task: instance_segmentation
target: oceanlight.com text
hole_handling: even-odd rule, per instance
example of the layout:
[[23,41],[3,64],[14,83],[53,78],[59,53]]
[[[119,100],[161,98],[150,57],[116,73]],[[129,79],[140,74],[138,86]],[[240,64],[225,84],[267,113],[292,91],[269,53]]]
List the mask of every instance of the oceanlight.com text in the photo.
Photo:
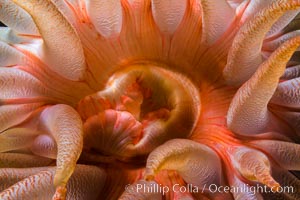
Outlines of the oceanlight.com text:
[[215,184],[204,184],[204,186],[200,188],[191,184],[188,184],[184,186],[177,184],[170,186],[165,186],[160,184],[150,183],[139,183],[141,184],[130,185],[130,184],[126,185],[125,189],[127,192],[140,193],[160,193],[164,195],[169,192],[182,193],[188,192],[191,193],[247,193],[251,194],[262,193],[295,193],[296,189],[292,186],[286,186],[272,187],[270,188],[264,185],[258,185],[260,184],[254,185],[245,184],[238,186],[222,186]]

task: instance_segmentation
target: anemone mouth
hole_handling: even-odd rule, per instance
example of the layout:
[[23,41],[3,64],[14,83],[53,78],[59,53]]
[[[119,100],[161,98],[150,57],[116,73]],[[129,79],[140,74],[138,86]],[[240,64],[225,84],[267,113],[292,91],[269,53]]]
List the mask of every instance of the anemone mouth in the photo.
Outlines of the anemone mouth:
[[85,133],[88,135],[85,140],[85,144],[86,149],[92,149],[101,152],[105,155],[117,156],[119,159],[126,160],[130,157],[145,155],[149,153],[155,148],[166,141],[173,138],[186,138],[190,136],[199,118],[201,107],[199,92],[196,86],[186,77],[157,64],[151,64],[137,64],[122,68],[114,73],[109,79],[104,89],[82,99],[78,104],[77,109],[83,120]]

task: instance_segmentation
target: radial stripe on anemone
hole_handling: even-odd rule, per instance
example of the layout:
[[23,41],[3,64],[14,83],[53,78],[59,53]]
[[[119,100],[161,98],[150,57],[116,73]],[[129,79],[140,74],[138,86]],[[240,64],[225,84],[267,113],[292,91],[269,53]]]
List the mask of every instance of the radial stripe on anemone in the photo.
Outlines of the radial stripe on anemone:
[[299,48],[300,44],[299,0],[74,0],[0,0],[0,21],[7,26],[0,28],[0,200],[50,199],[54,200],[151,199],[233,199],[237,200],[276,199],[300,199],[300,78]]

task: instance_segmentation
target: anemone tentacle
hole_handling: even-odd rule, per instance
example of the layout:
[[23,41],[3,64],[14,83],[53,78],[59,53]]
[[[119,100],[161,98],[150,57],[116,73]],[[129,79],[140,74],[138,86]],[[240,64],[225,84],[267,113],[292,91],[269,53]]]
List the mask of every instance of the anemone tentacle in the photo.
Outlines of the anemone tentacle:
[[267,106],[275,91],[278,84],[280,78],[285,70],[286,64],[292,55],[300,44],[300,37],[296,37],[289,40],[283,44],[270,56],[268,60],[261,64],[259,68],[251,78],[239,89],[237,93],[233,99],[228,111],[227,122],[230,129],[238,133],[243,134],[253,134],[265,131],[267,131],[267,127],[270,122],[271,115],[267,108]]

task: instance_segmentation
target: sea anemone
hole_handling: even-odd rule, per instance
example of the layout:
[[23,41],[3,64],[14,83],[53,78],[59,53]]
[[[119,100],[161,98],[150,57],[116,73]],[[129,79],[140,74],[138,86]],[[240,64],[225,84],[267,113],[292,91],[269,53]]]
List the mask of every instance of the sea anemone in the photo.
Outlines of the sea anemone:
[[300,163],[300,62],[298,51],[300,45],[299,0],[0,0],[0,21],[7,26],[0,29],[0,200],[53,199],[89,200],[106,199],[229,199],[244,200],[267,199],[300,199],[300,182],[299,177]]

